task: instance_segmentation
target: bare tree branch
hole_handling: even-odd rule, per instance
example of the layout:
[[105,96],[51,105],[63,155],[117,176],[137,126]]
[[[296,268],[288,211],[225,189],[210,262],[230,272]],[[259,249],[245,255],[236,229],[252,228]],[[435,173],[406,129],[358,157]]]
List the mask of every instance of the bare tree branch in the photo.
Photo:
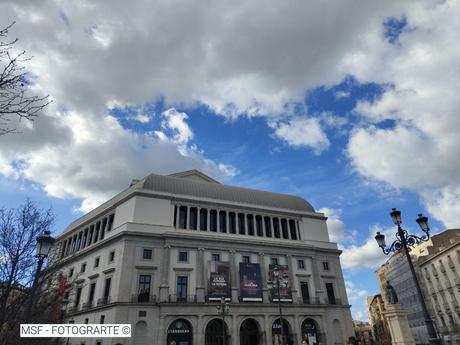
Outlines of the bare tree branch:
[[13,133],[17,132],[13,120],[17,119],[20,121],[24,119],[29,121],[33,121],[45,107],[51,103],[48,95],[44,96],[29,95],[31,80],[29,74],[21,64],[31,59],[26,57],[25,51],[15,54],[10,53],[18,40],[17,38],[11,41],[3,42],[3,38],[7,37],[9,30],[15,23],[14,22],[0,31],[0,136],[9,133]]

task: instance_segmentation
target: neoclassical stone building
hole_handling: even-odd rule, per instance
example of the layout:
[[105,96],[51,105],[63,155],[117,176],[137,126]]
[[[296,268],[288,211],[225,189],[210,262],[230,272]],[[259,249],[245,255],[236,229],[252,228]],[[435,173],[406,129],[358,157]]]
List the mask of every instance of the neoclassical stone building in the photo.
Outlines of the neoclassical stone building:
[[[131,186],[73,223],[58,237],[55,248],[59,258],[55,263],[69,282],[64,297],[69,300],[65,321],[77,323],[131,323],[133,331],[133,338],[103,339],[70,339],[70,344],[98,345],[103,344],[175,344],[179,345],[222,344],[225,331],[225,345],[278,344],[282,332],[287,344],[300,344],[304,338],[309,344],[342,345],[354,332],[339,259],[340,251],[329,239],[324,215],[316,212],[311,205],[300,197],[223,185],[198,171],[194,170],[166,176],[152,174],[141,180],[133,180]],[[278,291],[271,282],[276,281],[274,273],[277,269],[279,273],[282,320],[280,324]],[[224,330],[221,316],[217,309],[223,297],[229,305],[229,311],[224,317]]]

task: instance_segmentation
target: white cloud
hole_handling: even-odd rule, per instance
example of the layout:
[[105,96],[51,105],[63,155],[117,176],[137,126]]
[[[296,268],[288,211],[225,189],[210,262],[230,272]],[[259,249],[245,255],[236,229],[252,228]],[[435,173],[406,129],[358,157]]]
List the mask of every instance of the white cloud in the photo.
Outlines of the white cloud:
[[290,146],[297,147],[305,147],[312,148],[315,154],[319,154],[330,146],[330,143],[317,118],[311,118],[296,117],[288,119],[289,120],[270,124],[274,130],[274,135],[279,138],[287,142]]
[[137,115],[136,115],[129,117],[129,119],[145,124],[149,123],[152,119],[150,116],[143,114],[139,114]]
[[[372,102],[368,101],[359,103],[354,111],[370,124],[355,130],[351,137],[348,147],[348,153],[356,170],[364,176],[388,183],[397,188],[408,188],[419,193],[423,202],[432,215],[442,221],[446,227],[458,227],[460,187],[458,140],[460,136],[460,100],[458,96],[460,91],[458,62],[460,58],[460,46],[453,43],[460,28],[460,23],[457,18],[460,14],[460,4],[455,1],[446,1],[442,3],[414,4],[408,6],[405,15],[410,26],[416,29],[406,31],[400,36],[397,45],[384,44],[371,35],[367,38],[368,46],[367,51],[355,52],[347,57],[349,72],[362,80],[391,84],[384,91],[382,97]],[[393,121],[394,125],[380,130],[374,126],[385,120]]]
[[162,112],[163,119],[161,125],[163,129],[172,132],[172,140],[177,144],[184,145],[188,143],[193,137],[193,133],[186,121],[188,118],[187,114],[180,112],[173,108],[171,108]]
[[336,91],[334,95],[337,99],[346,98],[350,96],[350,92],[344,91]]
[[380,232],[386,235],[388,238],[394,235],[394,228],[383,228],[376,226],[372,227],[368,237],[362,244],[355,244],[343,246],[339,244],[339,248],[344,252],[340,256],[343,269],[355,269],[368,268],[375,269],[385,262],[387,258],[377,244],[374,237],[375,237],[376,232]]
[[365,289],[358,287],[356,287],[354,283],[346,279],[345,284],[347,295],[350,301],[355,301],[360,299],[364,299],[368,294],[368,293]]

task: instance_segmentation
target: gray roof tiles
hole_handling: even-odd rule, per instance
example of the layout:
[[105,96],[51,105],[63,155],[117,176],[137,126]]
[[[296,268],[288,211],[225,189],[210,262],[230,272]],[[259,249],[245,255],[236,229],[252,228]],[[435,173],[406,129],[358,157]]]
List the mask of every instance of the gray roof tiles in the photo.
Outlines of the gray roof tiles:
[[310,212],[315,212],[314,208],[305,200],[297,196],[263,191],[214,183],[196,181],[184,178],[180,178],[169,176],[151,174],[138,183],[144,189],[180,195],[187,195],[224,201],[237,202],[284,209],[295,210]]

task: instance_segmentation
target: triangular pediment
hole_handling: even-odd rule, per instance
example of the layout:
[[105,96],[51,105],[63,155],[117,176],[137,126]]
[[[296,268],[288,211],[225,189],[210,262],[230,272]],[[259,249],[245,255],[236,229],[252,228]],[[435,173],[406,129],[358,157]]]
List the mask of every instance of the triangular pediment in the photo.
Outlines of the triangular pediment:
[[199,171],[195,169],[192,170],[184,171],[185,172],[180,172],[168,175],[170,176],[178,178],[182,178],[200,182],[216,183],[219,184],[221,183]]

